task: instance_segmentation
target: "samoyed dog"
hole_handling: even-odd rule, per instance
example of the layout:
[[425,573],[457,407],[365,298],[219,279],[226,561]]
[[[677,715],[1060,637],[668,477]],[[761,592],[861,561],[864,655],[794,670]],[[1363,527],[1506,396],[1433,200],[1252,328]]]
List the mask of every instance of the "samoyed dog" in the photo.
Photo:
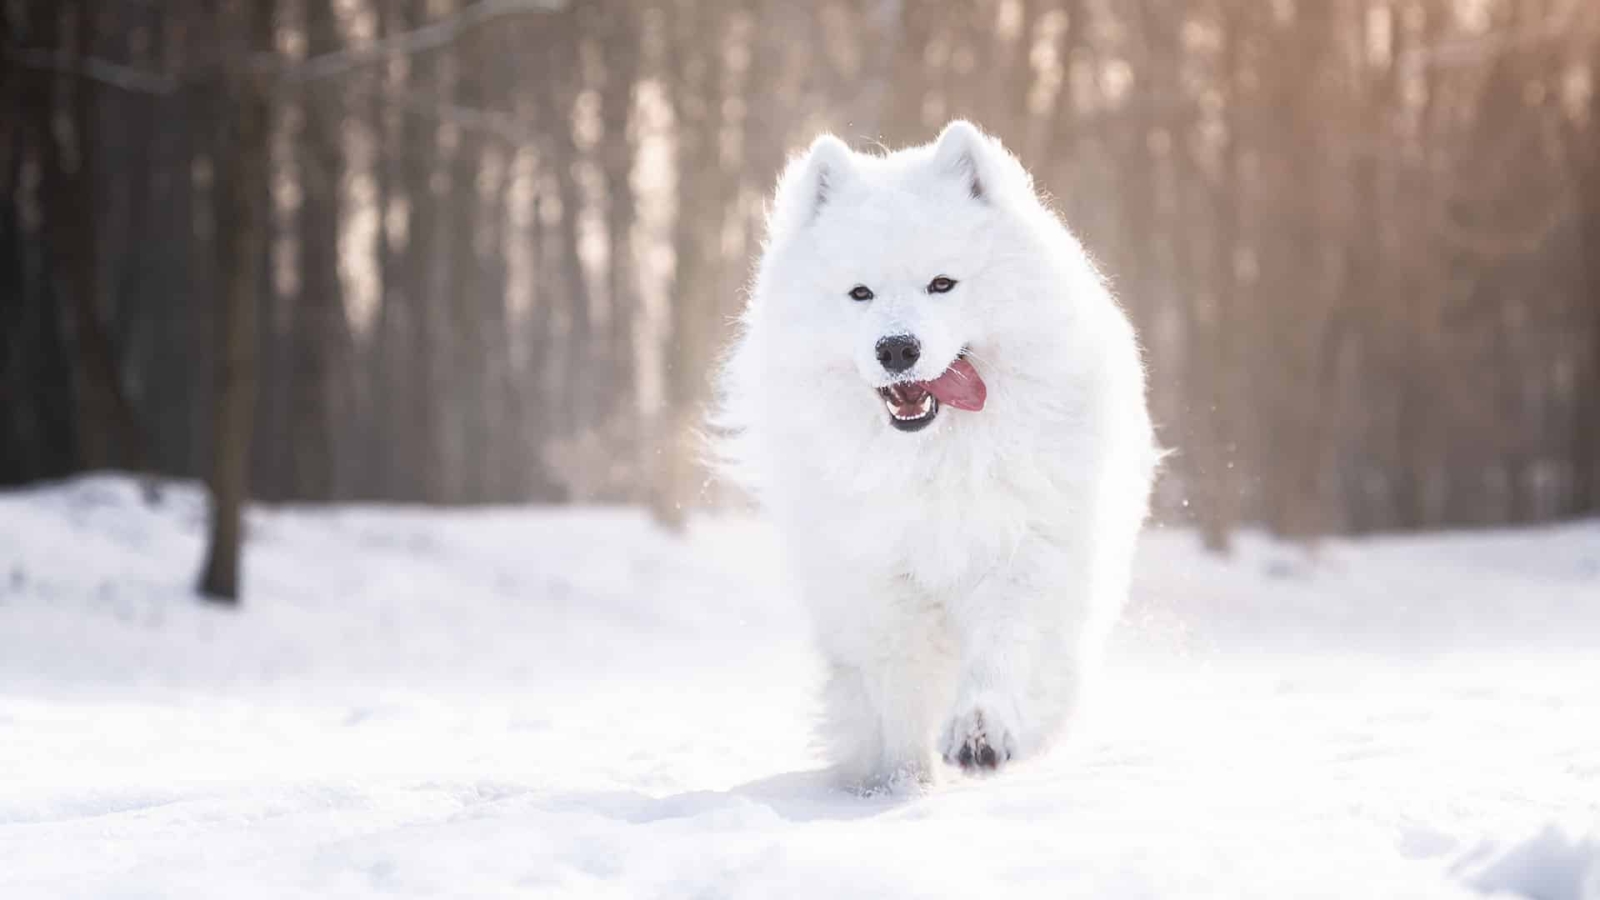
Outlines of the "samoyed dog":
[[725,468],[753,493],[783,534],[828,667],[822,738],[842,780],[862,790],[892,789],[934,781],[937,759],[968,770],[994,769],[1037,752],[1068,723],[1129,588],[1131,560],[1157,462],[1136,335],[1081,246],[1034,192],[1029,174],[999,142],[959,120],[928,145],[880,154],[859,153],[827,134],[789,162],[770,209],[767,238],[739,335],[721,374],[720,430]]

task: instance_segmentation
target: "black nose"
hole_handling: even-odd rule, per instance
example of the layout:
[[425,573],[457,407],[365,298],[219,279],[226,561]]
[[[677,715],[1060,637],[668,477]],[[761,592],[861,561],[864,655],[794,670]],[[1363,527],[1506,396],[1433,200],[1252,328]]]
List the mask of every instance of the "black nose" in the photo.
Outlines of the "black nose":
[[896,335],[880,339],[876,345],[876,358],[890,372],[903,372],[915,365],[920,356],[920,343],[913,335]]

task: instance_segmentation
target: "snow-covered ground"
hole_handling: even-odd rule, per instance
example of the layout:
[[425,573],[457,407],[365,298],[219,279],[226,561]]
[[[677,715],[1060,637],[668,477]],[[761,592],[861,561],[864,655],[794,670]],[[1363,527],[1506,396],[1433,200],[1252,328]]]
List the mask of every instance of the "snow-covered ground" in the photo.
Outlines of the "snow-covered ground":
[[189,591],[202,552],[203,498],[192,486],[172,485],[150,506],[132,481],[104,476],[0,495],[0,897],[872,897],[911,896],[1600,898],[1600,522],[1505,532],[1327,542],[1310,551],[1246,534],[1231,561],[1205,557],[1187,532],[1151,533],[1097,709],[1084,730],[1054,754],[989,779],[950,778],[920,798],[863,798],[830,790],[806,741],[816,671],[771,533],[747,516],[704,518],[685,539],[661,534],[634,510],[255,509],[243,610],[202,607]]

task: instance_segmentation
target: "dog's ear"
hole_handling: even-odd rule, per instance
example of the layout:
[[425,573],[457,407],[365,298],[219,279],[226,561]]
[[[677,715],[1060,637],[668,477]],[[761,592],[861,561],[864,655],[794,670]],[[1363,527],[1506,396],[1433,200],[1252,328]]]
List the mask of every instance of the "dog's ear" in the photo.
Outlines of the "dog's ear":
[[807,150],[791,159],[779,181],[769,221],[769,233],[773,235],[793,232],[812,223],[819,213],[855,175],[854,154],[844,142],[831,134],[824,133],[816,138]]
[[957,180],[972,199],[991,205],[1033,195],[1031,179],[1024,168],[999,142],[965,120],[954,120],[944,128],[934,143],[933,164],[941,176]]

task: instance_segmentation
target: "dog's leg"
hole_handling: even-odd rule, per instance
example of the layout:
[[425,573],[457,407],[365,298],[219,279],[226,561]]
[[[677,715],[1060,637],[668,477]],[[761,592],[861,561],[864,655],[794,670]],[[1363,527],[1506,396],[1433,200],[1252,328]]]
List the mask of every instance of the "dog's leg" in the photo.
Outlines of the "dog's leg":
[[881,756],[882,736],[875,708],[866,690],[865,681],[859,668],[852,663],[835,660],[829,662],[828,678],[823,695],[823,713],[818,735],[826,757],[835,768],[841,782],[850,787],[858,787],[874,777]]
[[930,782],[933,774],[932,740],[938,721],[952,694],[953,649],[946,635],[939,610],[907,591],[902,582],[875,596],[877,614],[864,621],[858,615],[847,629],[834,632],[824,643],[830,663],[822,733],[830,756],[847,784],[863,791],[896,790]]
[[950,619],[961,654],[953,708],[939,737],[938,749],[946,761],[966,769],[993,769],[1037,749],[1073,708],[1082,678],[1084,636],[1089,623],[1087,598],[1093,590],[1085,571],[1065,555],[1046,547],[1017,553],[1003,571],[993,573],[949,605]]
[[826,689],[824,735],[830,755],[845,785],[860,791],[899,790],[927,783],[932,777],[932,759],[928,742],[933,723],[926,710],[926,697],[916,688],[914,672],[898,661],[879,659],[863,664],[832,664]]

